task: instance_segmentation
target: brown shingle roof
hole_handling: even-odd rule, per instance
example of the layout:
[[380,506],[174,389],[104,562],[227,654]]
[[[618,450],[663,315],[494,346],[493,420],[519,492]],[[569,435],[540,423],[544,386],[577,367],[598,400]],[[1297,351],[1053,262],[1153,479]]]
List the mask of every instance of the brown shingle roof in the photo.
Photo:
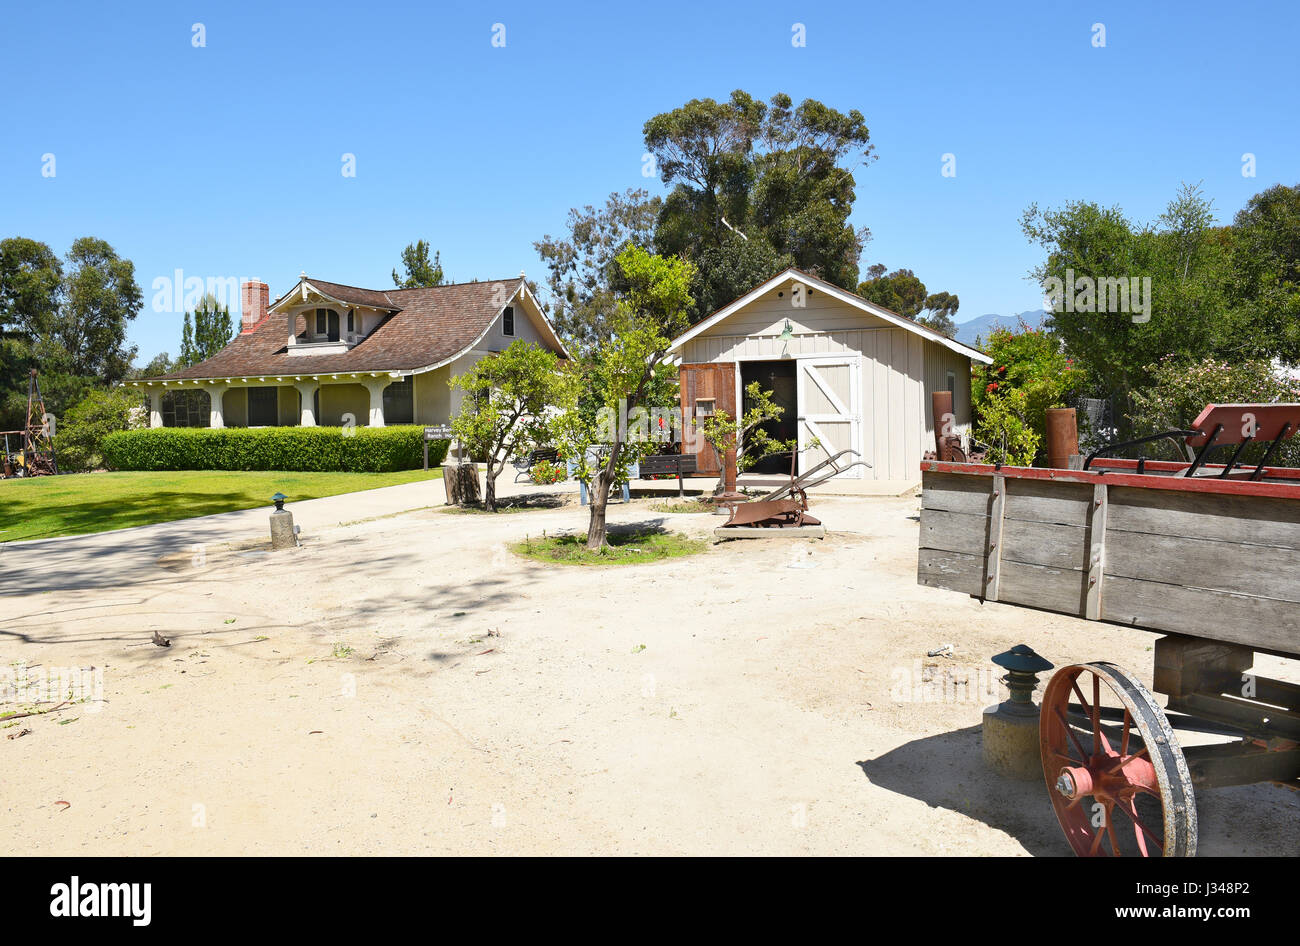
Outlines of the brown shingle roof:
[[398,308],[351,350],[338,354],[292,355],[287,354],[288,327],[284,313],[271,313],[253,332],[237,335],[228,346],[210,359],[151,380],[193,380],[275,375],[300,375],[362,371],[412,370],[444,362],[466,350],[487,328],[522,283],[521,277],[504,280],[444,285],[436,287],[374,291],[308,279],[309,284],[341,301],[379,308]]

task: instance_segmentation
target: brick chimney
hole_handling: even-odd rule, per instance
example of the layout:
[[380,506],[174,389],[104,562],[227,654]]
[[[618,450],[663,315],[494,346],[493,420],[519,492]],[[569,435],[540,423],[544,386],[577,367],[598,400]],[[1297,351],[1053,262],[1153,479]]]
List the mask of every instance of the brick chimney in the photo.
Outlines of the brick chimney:
[[266,283],[256,280],[248,280],[241,283],[241,334],[251,333],[267,318],[269,303],[269,288]]

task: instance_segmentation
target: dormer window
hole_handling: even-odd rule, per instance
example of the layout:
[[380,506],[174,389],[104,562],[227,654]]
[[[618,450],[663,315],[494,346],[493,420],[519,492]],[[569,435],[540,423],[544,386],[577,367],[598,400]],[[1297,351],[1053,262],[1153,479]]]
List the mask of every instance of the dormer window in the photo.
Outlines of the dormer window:
[[355,330],[355,311],[350,309],[347,315],[347,331],[349,335],[354,334]]
[[513,306],[506,306],[503,312],[502,321],[502,327],[503,335],[508,336],[515,336],[514,311]]
[[315,312],[314,338],[318,341],[324,340],[333,341],[339,341],[339,316],[337,312],[331,309],[317,308]]

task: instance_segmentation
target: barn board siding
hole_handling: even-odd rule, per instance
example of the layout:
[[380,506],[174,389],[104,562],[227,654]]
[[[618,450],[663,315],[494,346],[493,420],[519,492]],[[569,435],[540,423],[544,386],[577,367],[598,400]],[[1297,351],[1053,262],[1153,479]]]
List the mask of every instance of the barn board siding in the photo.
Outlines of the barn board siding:
[[[861,401],[858,448],[872,468],[862,471],[865,477],[882,480],[915,480],[923,453],[934,448],[934,428],[930,408],[930,393],[947,388],[946,371],[954,371],[954,414],[959,430],[970,430],[970,361],[962,354],[815,291],[802,309],[791,305],[789,290],[779,299],[774,291],[727,318],[708,332],[689,340],[679,352],[684,363],[736,362],[766,358],[840,354],[860,356],[859,396]],[[787,342],[779,338],[788,318],[795,336]]]

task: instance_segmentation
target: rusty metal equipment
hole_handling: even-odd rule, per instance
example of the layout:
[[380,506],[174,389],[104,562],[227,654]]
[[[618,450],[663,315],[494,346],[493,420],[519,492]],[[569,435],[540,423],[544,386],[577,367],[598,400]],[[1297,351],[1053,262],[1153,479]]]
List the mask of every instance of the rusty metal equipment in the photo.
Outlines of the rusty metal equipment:
[[1057,469],[1068,469],[1073,467],[1071,458],[1079,455],[1076,411],[1072,408],[1053,408],[1046,410],[1046,425],[1048,466]]
[[803,474],[795,475],[798,451],[792,451],[790,482],[754,500],[743,503],[729,503],[730,517],[722,528],[735,527],[790,528],[821,525],[821,521],[809,514],[806,491],[858,466],[870,469],[870,464],[861,459],[845,462],[849,455],[860,456],[856,450],[848,449],[829,457]]
[[[53,442],[53,433],[39,385],[36,369],[31,369],[29,376],[29,391],[25,427],[21,430],[0,432],[4,439],[3,473],[4,477],[46,475],[59,473]],[[16,452],[12,450],[11,436],[19,448]]]

